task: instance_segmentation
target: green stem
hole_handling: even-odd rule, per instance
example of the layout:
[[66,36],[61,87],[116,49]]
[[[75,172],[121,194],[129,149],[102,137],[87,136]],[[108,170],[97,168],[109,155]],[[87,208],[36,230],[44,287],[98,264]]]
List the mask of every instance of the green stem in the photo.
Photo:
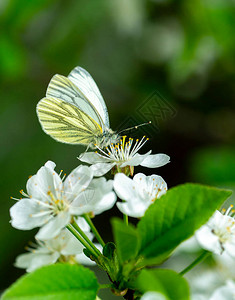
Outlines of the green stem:
[[70,224],[66,226],[69,231],[85,246],[85,249],[86,247],[95,258],[98,258],[98,255],[97,254],[93,249],[78,233],[71,224]]
[[101,254],[100,252],[94,245],[86,235],[77,224],[75,221],[71,224],[76,230],[83,238],[90,246],[95,251],[98,256],[102,255]]
[[123,218],[126,224],[127,226],[128,224],[128,215],[124,214],[123,213]]
[[196,266],[198,264],[208,257],[210,254],[211,256],[211,252],[205,251],[197,258],[187,267],[179,273],[179,274],[183,276],[186,273]]
[[84,216],[83,216],[86,221],[89,225],[92,231],[96,237],[98,241],[102,246],[103,248],[105,245],[105,243],[101,237],[99,233],[94,225],[94,224],[91,219],[86,213]]

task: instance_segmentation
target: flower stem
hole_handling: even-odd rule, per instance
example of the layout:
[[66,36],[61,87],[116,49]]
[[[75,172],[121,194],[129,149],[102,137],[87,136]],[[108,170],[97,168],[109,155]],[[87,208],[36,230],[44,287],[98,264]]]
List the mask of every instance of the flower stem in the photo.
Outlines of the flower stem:
[[99,250],[98,250],[86,235],[77,224],[75,221],[71,224],[82,237],[93,249],[99,257],[101,254]]
[[210,254],[211,256],[211,252],[207,251],[205,251],[197,258],[187,267],[179,273],[179,274],[183,276],[186,273],[196,266],[198,264],[208,257]]
[[84,216],[83,216],[86,221],[90,227],[92,231],[96,237],[98,241],[102,246],[103,248],[105,245],[105,243],[100,235],[98,231],[94,225],[94,224],[91,219],[86,213]]
[[98,258],[98,255],[97,254],[93,249],[78,233],[71,224],[70,224],[66,226],[69,231],[82,243],[85,247],[86,248],[90,251],[95,258]]
[[123,218],[126,224],[127,226],[128,224],[128,215],[124,214],[123,213]]

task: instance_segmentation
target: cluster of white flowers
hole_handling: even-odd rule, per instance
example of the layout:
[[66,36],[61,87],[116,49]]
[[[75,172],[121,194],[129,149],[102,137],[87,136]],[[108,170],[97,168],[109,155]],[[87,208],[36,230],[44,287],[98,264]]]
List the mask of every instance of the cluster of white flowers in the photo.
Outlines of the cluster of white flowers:
[[196,233],[196,237],[201,247],[212,252],[216,254],[223,254],[223,252],[226,252],[230,255],[235,258],[235,221],[233,217],[234,213],[232,204],[227,210],[217,211],[214,214],[210,219],[207,224],[203,225]]
[[[122,202],[117,202],[118,209],[125,215],[138,218],[142,217],[149,206],[157,199],[167,191],[167,185],[161,176],[155,175],[147,176],[141,173],[135,175],[132,179],[127,176],[133,176],[134,168],[139,165],[151,168],[161,167],[169,162],[170,158],[164,154],[151,155],[151,151],[145,154],[137,153],[147,140],[144,136],[140,141],[131,139],[126,142],[124,136],[118,144],[107,147],[105,151],[101,149],[97,152],[90,152],[82,154],[79,158],[82,162],[86,162],[90,166],[80,165],[67,176],[62,174],[62,170],[59,175],[55,170],[55,163],[51,161],[46,162],[44,166],[39,169],[37,173],[28,179],[25,192],[21,191],[23,198],[19,199],[13,198],[18,201],[10,208],[11,222],[12,226],[21,230],[39,229],[35,237],[37,243],[28,248],[28,253],[23,254],[18,257],[15,264],[17,267],[24,268],[29,272],[45,264],[50,264],[60,261],[87,263],[89,259],[83,254],[84,244],[84,237],[88,244],[92,243],[93,235],[90,230],[94,232],[99,242],[103,245],[102,240],[92,228],[90,218],[112,208],[118,196]],[[112,169],[115,180],[107,180],[102,176]],[[91,244],[91,248],[99,251],[100,245]],[[82,235],[80,240],[72,234],[75,227],[76,234]]]
[[[30,247],[26,247],[29,253],[25,253],[18,256],[15,263],[15,267],[26,269],[27,272],[31,272],[40,267],[46,265],[52,264],[58,262],[80,263],[88,265],[95,264],[83,254],[84,247],[69,231],[65,228],[61,230],[60,234],[53,238],[45,241],[36,240],[36,243],[31,243]],[[79,217],[76,222],[92,242],[94,235],[90,232],[90,228],[83,218]],[[99,244],[95,246],[99,248]]]
[[40,230],[35,237],[40,240],[45,240],[53,238],[57,236],[65,226],[69,224],[74,216],[80,216],[86,213],[99,214],[113,206],[116,200],[115,194],[112,190],[112,180],[107,181],[103,178],[93,180],[93,174],[91,169],[86,166],[79,166],[64,180],[55,171],[55,163],[48,161],[44,166],[40,168],[36,175],[29,178],[26,188],[28,193],[21,192],[25,198],[21,199],[14,205],[10,208],[11,222],[13,227],[23,230],[29,230],[40,226]]

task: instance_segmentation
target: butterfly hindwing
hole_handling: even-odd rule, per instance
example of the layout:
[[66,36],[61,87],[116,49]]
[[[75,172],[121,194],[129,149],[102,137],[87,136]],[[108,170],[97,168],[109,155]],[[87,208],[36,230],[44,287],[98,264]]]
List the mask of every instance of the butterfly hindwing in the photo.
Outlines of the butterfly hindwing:
[[44,131],[56,140],[64,143],[77,144],[90,144],[94,142],[94,138],[98,135],[102,134],[102,129],[98,123],[87,114],[76,106],[70,103],[57,98],[51,97],[46,97],[39,101],[37,108],[37,113],[41,124]]

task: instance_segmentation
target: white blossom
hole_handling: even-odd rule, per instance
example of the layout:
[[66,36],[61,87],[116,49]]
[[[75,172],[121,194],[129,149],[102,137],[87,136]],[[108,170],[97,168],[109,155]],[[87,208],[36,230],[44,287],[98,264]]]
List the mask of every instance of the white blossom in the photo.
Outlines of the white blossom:
[[60,177],[54,170],[55,166],[54,162],[48,161],[44,166],[40,168],[36,175],[32,176],[27,183],[27,193],[21,192],[25,198],[18,201],[10,210],[11,220],[12,226],[18,229],[25,230],[41,227],[36,236],[37,239],[42,240],[50,239],[58,235],[63,228],[70,223],[72,217],[84,214],[89,212],[98,213],[110,208],[115,203],[115,194],[111,192],[112,186],[112,182],[107,182],[102,178],[97,185],[97,179],[92,183],[93,174],[92,170],[87,166],[79,166],[65,179]]
[[119,144],[112,144],[105,149],[107,150],[103,150],[97,147],[99,149],[99,153],[97,152],[88,152],[80,155],[78,159],[82,161],[92,165],[91,168],[94,172],[94,176],[102,176],[116,166],[118,170],[129,166],[131,170],[135,166],[139,165],[150,168],[155,168],[163,166],[170,162],[170,157],[165,154],[158,154],[152,155],[151,150],[145,154],[141,154],[137,153],[144,145],[148,139],[144,137],[140,140],[135,141],[131,138],[125,143],[126,136],[123,136]]
[[224,214],[218,211],[211,217],[207,224],[203,225],[196,233],[196,237],[201,247],[212,252],[216,254],[221,254],[225,251],[234,258],[235,256],[235,221],[231,214],[233,214],[232,206],[231,205],[227,211]]
[[163,178],[157,175],[147,176],[141,173],[136,174],[132,179],[121,173],[115,174],[114,183],[114,188],[119,198],[126,202],[118,202],[117,206],[122,213],[132,217],[142,217],[149,206],[157,199],[167,192],[167,185]]
[[[36,240],[35,244],[31,243],[31,247],[25,248],[30,252],[19,255],[16,259],[15,266],[19,268],[24,268],[27,272],[31,272],[40,267],[58,262],[64,262],[77,263],[77,254],[80,257],[79,262],[85,265],[90,259],[86,258],[83,252],[84,246],[78,241],[74,235],[65,228],[60,231],[59,235],[49,240],[44,241]],[[93,236],[88,225],[83,218],[78,218],[77,222],[79,227],[83,230],[90,240],[92,240]]]
[[112,191],[113,185],[113,180],[107,180],[103,177],[99,178],[93,179],[87,189],[82,192],[74,201],[71,210],[74,214],[80,214],[91,213],[92,215],[96,215],[101,213],[113,207],[116,201],[116,194]]
[[220,287],[217,289],[215,291],[212,295],[209,300],[235,300],[235,284],[232,280],[228,280],[224,286]]

